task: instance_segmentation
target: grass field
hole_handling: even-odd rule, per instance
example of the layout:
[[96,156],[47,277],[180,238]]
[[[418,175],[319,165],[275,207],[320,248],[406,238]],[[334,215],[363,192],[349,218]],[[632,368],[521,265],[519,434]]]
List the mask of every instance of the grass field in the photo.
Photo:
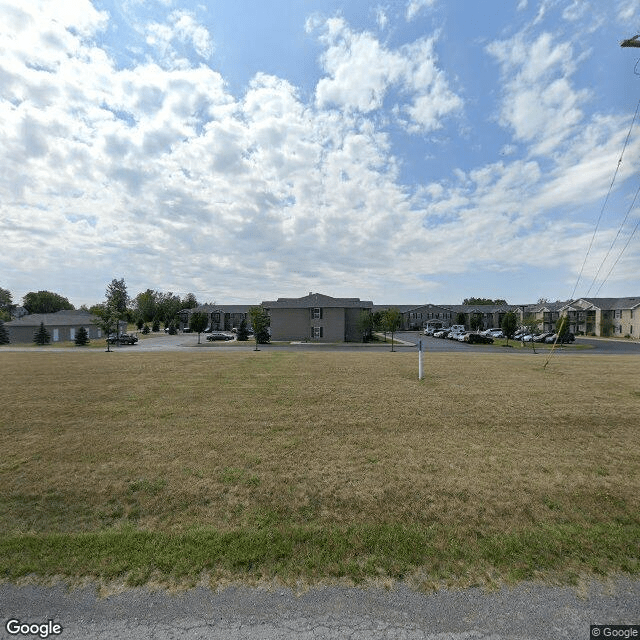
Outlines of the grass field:
[[0,391],[0,576],[6,580],[86,577],[140,584],[153,580],[168,584],[277,578],[289,584],[313,583],[328,579],[359,581],[404,579],[417,586],[486,584],[536,578],[572,583],[584,576],[640,572],[640,381],[637,357],[560,356],[543,370],[543,359],[525,355],[426,354],[426,380],[418,382],[416,354],[263,352],[208,350],[195,353],[0,353],[3,376]]

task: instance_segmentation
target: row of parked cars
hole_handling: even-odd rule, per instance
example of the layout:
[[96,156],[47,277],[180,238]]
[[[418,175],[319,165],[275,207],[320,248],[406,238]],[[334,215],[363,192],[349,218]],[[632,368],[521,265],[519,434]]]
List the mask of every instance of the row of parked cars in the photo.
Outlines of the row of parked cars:
[[[424,335],[440,338],[446,338],[466,342],[480,344],[492,344],[495,339],[505,337],[504,332],[499,328],[491,328],[478,332],[467,331],[463,325],[454,325],[450,327],[438,329],[428,328],[424,330]],[[513,339],[525,342],[529,342],[546,343],[551,344],[557,341],[561,343],[570,343],[575,341],[575,337],[573,333],[567,333],[559,339],[557,334],[552,332],[546,332],[534,334],[522,328],[514,334]]]
[[502,337],[492,335],[490,331],[482,332],[473,332],[467,331],[463,325],[454,325],[451,327],[435,330],[428,328],[424,330],[424,335],[431,336],[438,338],[446,338],[474,344],[492,344],[495,337]]

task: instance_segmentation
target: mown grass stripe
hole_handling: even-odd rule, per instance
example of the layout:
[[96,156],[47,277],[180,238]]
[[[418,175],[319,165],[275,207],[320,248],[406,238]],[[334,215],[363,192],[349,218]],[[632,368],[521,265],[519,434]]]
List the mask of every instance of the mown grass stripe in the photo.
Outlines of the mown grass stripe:
[[640,521],[632,524],[556,525],[515,532],[486,535],[472,543],[450,531],[397,525],[357,525],[319,530],[300,527],[223,532],[205,529],[176,534],[130,530],[72,534],[52,534],[9,536],[0,539],[0,575],[11,581],[27,575],[76,577],[83,576],[110,579],[123,577],[131,584],[141,584],[152,575],[177,580],[220,569],[242,577],[279,577],[286,581],[319,577],[347,577],[357,581],[370,577],[400,578],[413,571],[426,570],[432,575],[454,579],[490,571],[510,580],[523,579],[569,567],[593,573],[640,572]]

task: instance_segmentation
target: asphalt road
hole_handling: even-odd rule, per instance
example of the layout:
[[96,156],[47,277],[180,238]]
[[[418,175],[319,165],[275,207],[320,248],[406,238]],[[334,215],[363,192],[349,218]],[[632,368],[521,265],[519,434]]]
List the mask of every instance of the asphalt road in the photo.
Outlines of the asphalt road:
[[242,587],[230,588],[217,592],[201,587],[177,594],[137,589],[102,598],[90,587],[68,592],[63,586],[44,587],[0,585],[1,639],[26,637],[7,633],[6,623],[13,618],[23,624],[42,624],[50,620],[62,627],[61,634],[47,636],[67,640],[176,640],[310,640],[333,639],[348,640],[389,639],[452,640],[589,640],[591,624],[640,625],[640,582],[621,578],[608,584],[592,582],[580,593],[572,588],[525,584],[492,592],[473,589],[421,594],[401,585],[388,590],[339,587],[316,588],[298,596],[287,589],[268,590]]
[[[197,334],[179,334],[172,336],[165,334],[144,337],[135,345],[111,346],[113,353],[121,353],[157,351],[183,351],[206,350],[214,353],[216,349],[253,351],[255,347],[255,342],[239,343],[234,341],[207,343],[205,334],[201,334],[201,343],[198,345]],[[471,345],[450,340],[426,337],[421,332],[399,332],[394,336],[396,341],[394,348],[399,354],[417,350],[418,341],[422,339],[423,349],[427,352],[493,353],[508,354],[528,354],[535,355],[533,349],[507,349],[491,345]],[[640,355],[640,341],[578,337],[575,345],[586,345],[588,349],[556,348],[556,354],[569,353],[579,355]],[[391,350],[390,337],[388,343],[357,344],[353,343],[299,343],[259,345],[260,351],[281,350],[345,351],[374,352],[387,352]],[[81,352],[82,349],[71,346],[60,347],[55,345],[36,347],[32,345],[5,345],[0,348],[0,353],[13,351],[44,352]],[[547,350],[537,349],[537,354],[547,354]],[[84,352],[94,352],[92,348]]]

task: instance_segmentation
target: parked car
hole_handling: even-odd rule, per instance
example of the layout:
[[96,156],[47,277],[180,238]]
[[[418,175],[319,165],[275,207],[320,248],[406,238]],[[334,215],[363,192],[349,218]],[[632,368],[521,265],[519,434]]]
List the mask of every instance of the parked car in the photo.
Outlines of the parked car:
[[549,332],[545,332],[534,336],[534,342],[538,342],[540,343],[545,342],[547,338],[554,334]]
[[[575,335],[572,333],[567,333],[562,340],[558,340],[558,342],[563,343],[573,343],[575,340]],[[556,342],[557,334],[551,334],[545,339],[545,343],[552,343]]]
[[209,341],[224,341],[233,340],[234,336],[231,334],[217,331],[213,331],[205,338]]
[[449,332],[449,330],[447,329],[441,329],[434,332],[433,337],[440,338],[445,338]]
[[470,344],[493,344],[494,340],[492,336],[483,335],[479,333],[469,333],[466,337],[466,341]]
[[124,333],[117,337],[114,333],[108,336],[107,341],[111,344],[115,344],[119,342],[121,344],[128,344],[132,345],[138,343],[138,337],[132,334]]
[[502,330],[498,328],[493,328],[495,329],[491,329],[484,334],[487,336],[495,339],[498,338],[505,338],[504,334]]

